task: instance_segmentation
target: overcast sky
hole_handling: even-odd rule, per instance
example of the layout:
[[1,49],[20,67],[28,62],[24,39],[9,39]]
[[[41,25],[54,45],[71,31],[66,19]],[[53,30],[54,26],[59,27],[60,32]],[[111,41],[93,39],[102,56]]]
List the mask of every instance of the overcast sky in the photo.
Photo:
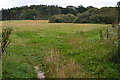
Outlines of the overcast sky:
[[91,5],[95,7],[99,7],[97,8],[108,6],[106,7],[113,6],[113,7],[116,6],[117,2],[120,1],[120,0],[0,0],[0,9],[5,8],[3,9],[15,7],[17,6],[17,7],[21,6],[30,5],[38,5],[42,4],[47,5],[58,5],[64,7],[69,6],[67,5],[79,6],[77,5],[82,5],[86,7],[88,6],[92,6]]

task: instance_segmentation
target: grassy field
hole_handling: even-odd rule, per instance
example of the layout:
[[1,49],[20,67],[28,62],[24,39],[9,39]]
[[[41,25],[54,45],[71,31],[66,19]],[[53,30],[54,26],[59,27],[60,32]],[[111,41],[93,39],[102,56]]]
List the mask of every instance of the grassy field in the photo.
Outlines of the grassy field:
[[34,78],[38,77],[35,71],[34,66],[39,66],[40,70],[44,72],[47,79],[48,78],[117,78],[120,76],[120,72],[118,69],[118,65],[113,64],[108,58],[114,46],[109,42],[103,43],[100,42],[99,32],[100,30],[104,31],[111,25],[99,24],[83,24],[63,23],[50,23],[49,24],[47,20],[21,20],[17,21],[3,21],[3,28],[8,27],[12,27],[13,30],[10,38],[11,42],[7,48],[2,60],[3,62],[2,69],[3,67],[3,77],[6,78],[10,77],[13,78]]

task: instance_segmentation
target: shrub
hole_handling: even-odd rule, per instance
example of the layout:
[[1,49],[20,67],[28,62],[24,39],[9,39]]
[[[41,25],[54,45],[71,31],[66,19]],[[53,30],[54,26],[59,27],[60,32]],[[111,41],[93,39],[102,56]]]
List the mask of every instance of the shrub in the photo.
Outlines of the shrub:
[[49,23],[72,23],[76,17],[77,16],[75,16],[72,14],[63,15],[65,14],[58,14],[60,15],[55,15],[50,18]]
[[89,14],[87,13],[80,13],[76,16],[78,17],[74,20],[74,23],[88,23],[89,21]]
[[76,18],[76,16],[72,14],[67,14],[64,18],[64,22],[67,23],[72,23]]
[[90,19],[91,23],[100,23],[100,18],[98,17],[101,17],[97,14],[90,16]]
[[2,52],[6,51],[5,50],[5,49],[9,43],[9,39],[12,29],[10,28],[6,28],[2,30],[2,44],[1,42]]
[[64,21],[64,19],[65,15],[63,14],[59,15],[55,15],[50,18],[49,23],[63,23]]

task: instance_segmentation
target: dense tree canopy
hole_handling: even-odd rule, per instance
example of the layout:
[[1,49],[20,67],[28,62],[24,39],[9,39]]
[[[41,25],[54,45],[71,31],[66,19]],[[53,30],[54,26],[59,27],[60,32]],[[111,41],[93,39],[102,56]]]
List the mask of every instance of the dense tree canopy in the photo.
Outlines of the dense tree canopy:
[[[78,12],[77,17],[72,17],[74,18],[70,19],[71,16],[75,16],[73,15],[71,15],[66,18],[66,16],[64,15],[57,15],[53,16],[50,20],[50,22],[54,22],[52,23],[56,22],[54,23],[58,22],[59,24],[59,20],[61,22],[67,23],[68,20],[68,22],[81,23],[97,23],[110,24],[118,22],[117,21],[117,13],[116,8],[110,7],[104,7],[100,9],[94,8],[89,8],[88,10],[81,13],[79,13]],[[73,21],[70,21],[71,20]]]
[[[109,24],[115,22],[117,17],[117,15],[116,8],[114,7],[104,7],[99,9],[92,6],[85,7],[81,5],[76,7],[74,6],[68,6],[65,8],[55,5],[50,5],[52,6],[46,5],[32,5],[30,6],[14,7],[15,8],[7,9],[2,9],[2,20],[46,20],[50,19],[50,22],[64,22],[69,23],[67,22],[82,23],[105,23]],[[76,16],[78,17],[75,17]]]
[[36,12],[32,10],[28,10],[30,11],[26,11],[23,17],[25,19],[27,19],[34,20],[36,15]]
[[105,7],[100,9],[94,8],[92,8],[88,10],[83,13],[79,13],[77,16],[76,21],[75,19],[75,23],[102,23],[111,24],[115,22],[116,22],[117,19],[117,15],[116,8],[110,8],[112,7],[107,8],[109,7]]
[[33,5],[29,6],[16,7],[9,9],[2,9],[2,15],[3,13],[2,20],[17,20],[28,19],[32,19],[39,20],[37,19],[42,20],[40,19],[44,20],[49,19],[51,16],[59,14],[66,14],[64,15],[68,14],[72,14],[77,15],[79,13],[81,13],[88,10],[90,7],[88,8],[83,7],[82,5],[77,7],[73,6],[68,6],[65,8],[55,5],[50,5],[52,6],[46,5]]
[[120,21],[120,0],[117,4],[117,8],[118,16],[118,24]]

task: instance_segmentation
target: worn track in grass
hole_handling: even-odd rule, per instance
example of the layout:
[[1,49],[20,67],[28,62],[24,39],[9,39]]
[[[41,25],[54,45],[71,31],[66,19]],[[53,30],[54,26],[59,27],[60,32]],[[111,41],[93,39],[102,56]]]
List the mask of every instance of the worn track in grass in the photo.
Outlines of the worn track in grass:
[[[113,47],[105,47],[111,45],[100,44],[99,41],[99,30],[105,30],[110,25],[100,24],[83,24],[63,23],[47,23],[48,21],[49,20],[45,21],[35,20],[37,21],[31,20],[21,20],[19,21],[4,21],[3,24],[3,28],[6,27],[12,27],[13,31],[11,37],[11,42],[7,49],[6,55],[3,58],[3,77],[24,78],[37,78],[37,75],[34,68],[35,65],[39,66],[40,70],[44,72],[46,77],[49,78],[90,78],[94,76],[95,77],[100,78],[109,77],[113,77],[113,76],[117,77],[119,76],[119,72],[117,69],[117,65],[114,66],[111,62],[107,61],[103,62],[104,59],[108,56],[110,51]],[[82,30],[82,35],[81,33]]]

